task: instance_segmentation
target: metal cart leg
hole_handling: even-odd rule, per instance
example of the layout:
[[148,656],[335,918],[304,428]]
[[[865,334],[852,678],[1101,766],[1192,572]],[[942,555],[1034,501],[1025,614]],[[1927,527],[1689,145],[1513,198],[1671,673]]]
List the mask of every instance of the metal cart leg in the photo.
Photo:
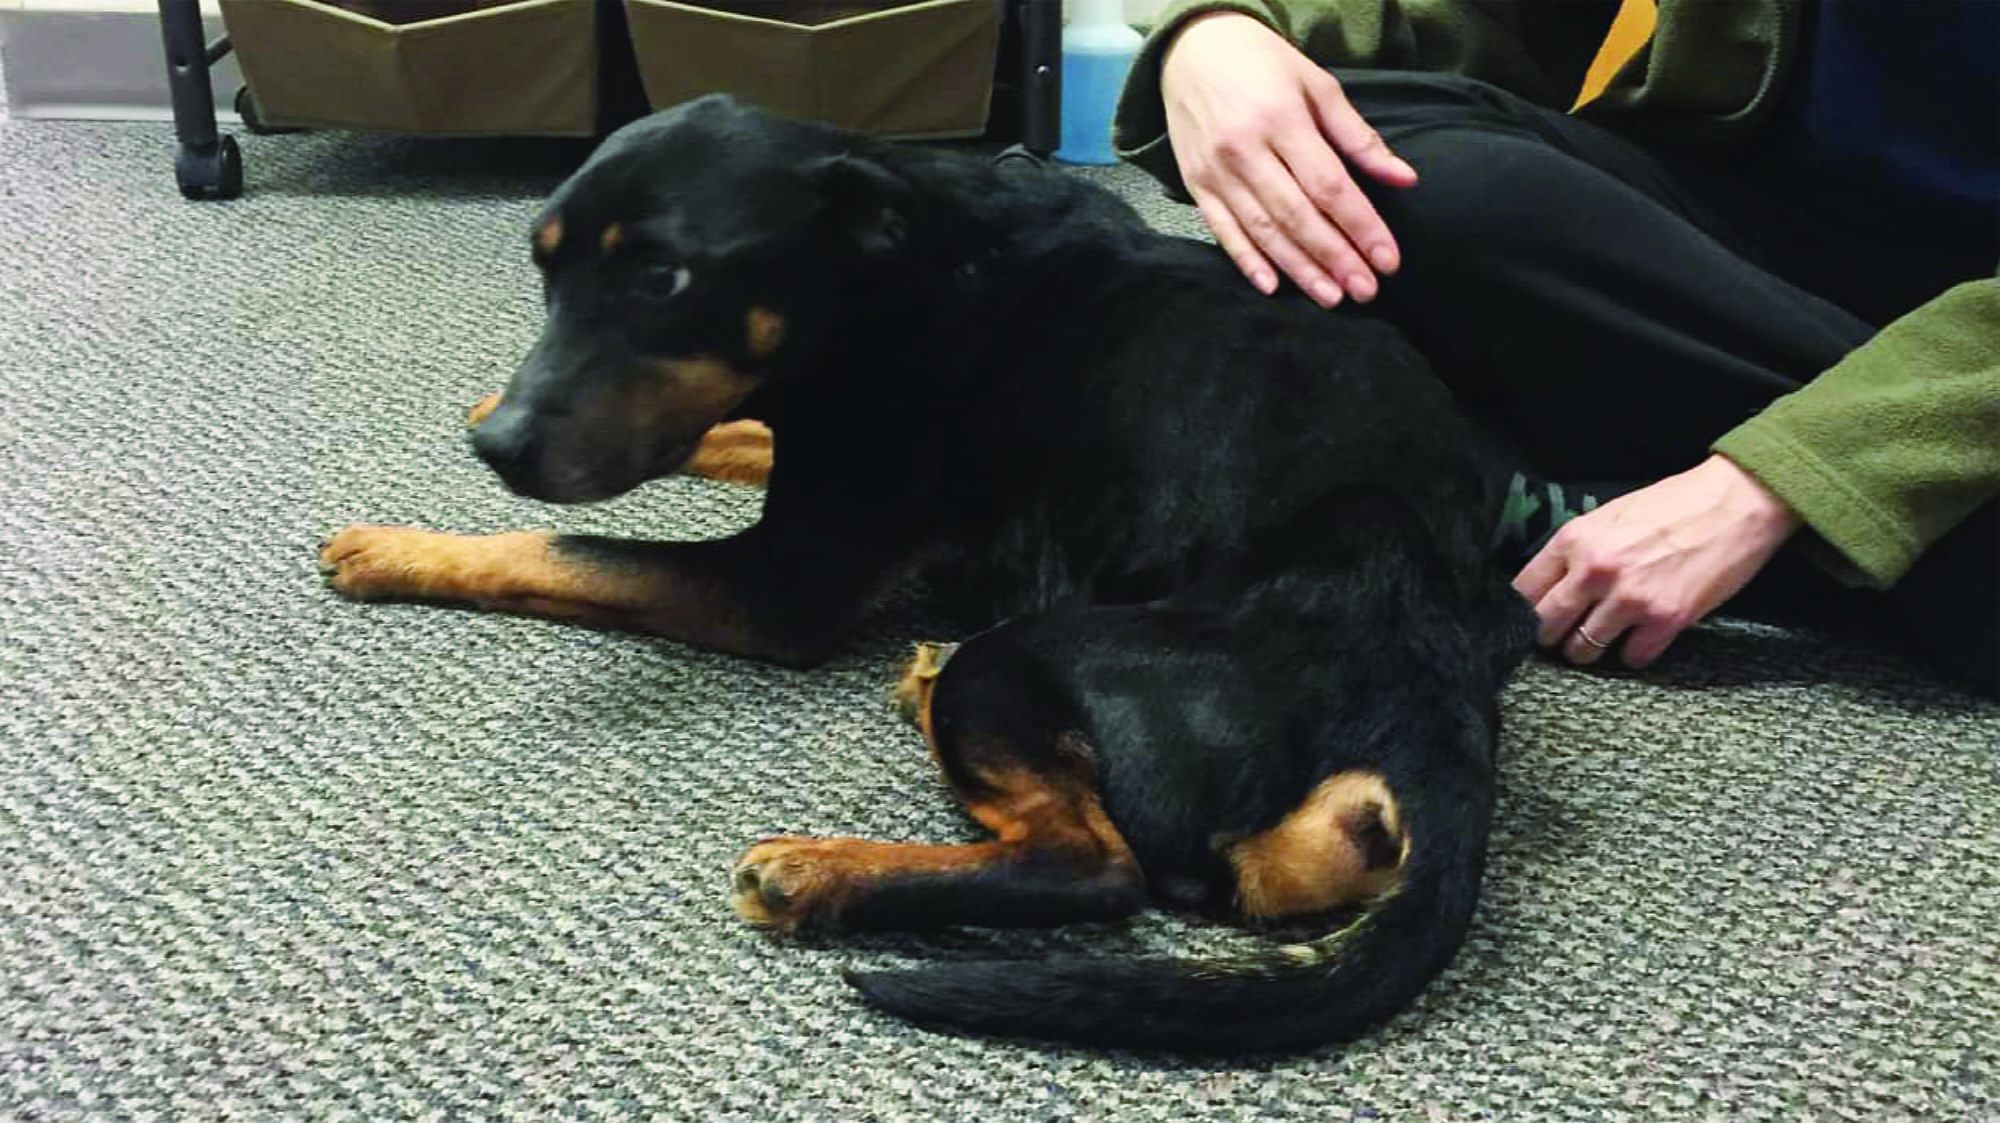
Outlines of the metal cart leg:
[[240,195],[242,187],[241,155],[233,137],[218,133],[209,66],[230,49],[226,36],[212,47],[205,43],[198,0],[158,0],[170,90],[179,147],[174,168],[181,193],[189,199],[231,199]]
[[1060,144],[1062,3],[1057,0],[1021,0],[1022,57],[1024,102],[1023,147],[1037,155],[1048,155]]

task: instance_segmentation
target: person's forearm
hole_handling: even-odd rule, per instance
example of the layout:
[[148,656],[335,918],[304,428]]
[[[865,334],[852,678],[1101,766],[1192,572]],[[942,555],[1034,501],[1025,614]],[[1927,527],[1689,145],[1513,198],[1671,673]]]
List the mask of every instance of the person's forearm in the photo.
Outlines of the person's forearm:
[[1797,513],[1838,558],[1825,558],[1840,577],[1882,588],[1894,583],[1924,550],[1978,506],[2000,495],[2000,279],[1961,285],[1889,327],[1830,370],[1716,441],[1712,448],[1746,469]]

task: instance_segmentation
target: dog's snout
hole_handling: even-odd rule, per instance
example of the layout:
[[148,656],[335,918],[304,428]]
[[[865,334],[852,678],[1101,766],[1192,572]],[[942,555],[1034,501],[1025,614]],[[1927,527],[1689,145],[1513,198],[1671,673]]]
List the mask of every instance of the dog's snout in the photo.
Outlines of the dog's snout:
[[504,403],[473,429],[471,440],[476,453],[510,488],[518,492],[531,492],[535,465],[540,458],[539,439],[526,411],[508,408]]

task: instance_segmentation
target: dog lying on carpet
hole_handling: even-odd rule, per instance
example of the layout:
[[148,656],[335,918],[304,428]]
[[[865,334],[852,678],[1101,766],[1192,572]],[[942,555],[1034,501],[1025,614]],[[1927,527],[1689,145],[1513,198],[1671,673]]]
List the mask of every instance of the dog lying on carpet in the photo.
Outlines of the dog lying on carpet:
[[1111,193],[1055,171],[998,169],[964,154],[896,147],[710,96],[621,129],[554,195],[532,236],[548,302],[545,331],[502,395],[477,412],[474,447],[515,492],[560,504],[605,499],[689,464],[715,475],[755,477],[767,448],[741,418],[766,422],[777,443],[761,520],[723,540],[661,543],[524,532],[475,537],[371,526],[341,530],[321,556],[335,589],[354,598],[432,598],[640,631],[797,666],[823,659],[885,590],[919,571],[981,632],[956,647],[923,646],[898,691],[988,841],[959,846],[777,837],[751,847],[736,870],[735,908],[754,923],[782,930],[1054,925],[1128,917],[1152,900],[1264,922],[1313,922],[1325,936],[1236,960],[962,962],[848,976],[870,1003],[929,1025],[1102,1044],[1207,1051],[1294,1049],[1353,1036],[1409,1005],[1459,948],[1476,905],[1495,790],[1498,693],[1532,642],[1533,615],[1486,549],[1500,501],[1446,392],[1395,330],[1363,313],[1256,295],[1214,246],[1157,234]]

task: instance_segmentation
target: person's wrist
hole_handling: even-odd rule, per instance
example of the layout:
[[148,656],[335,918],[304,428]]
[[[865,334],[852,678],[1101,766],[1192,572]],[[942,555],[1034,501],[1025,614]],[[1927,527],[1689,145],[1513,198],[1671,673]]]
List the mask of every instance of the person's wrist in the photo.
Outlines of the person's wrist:
[[1727,482],[1728,503],[1743,519],[1766,535],[1776,539],[1788,538],[1802,523],[1796,511],[1758,478],[1726,456],[1715,454],[1710,459],[1711,470],[1724,477]]
[[[1227,24],[1234,21],[1248,21],[1264,27],[1262,22],[1249,14],[1231,9],[1218,9],[1199,13],[1186,20],[1174,31],[1160,56],[1163,75],[1172,64],[1177,53],[1189,40],[1190,33],[1206,27],[1212,31],[1217,23]],[[1197,34],[1196,39],[1202,38],[1202,34]]]

